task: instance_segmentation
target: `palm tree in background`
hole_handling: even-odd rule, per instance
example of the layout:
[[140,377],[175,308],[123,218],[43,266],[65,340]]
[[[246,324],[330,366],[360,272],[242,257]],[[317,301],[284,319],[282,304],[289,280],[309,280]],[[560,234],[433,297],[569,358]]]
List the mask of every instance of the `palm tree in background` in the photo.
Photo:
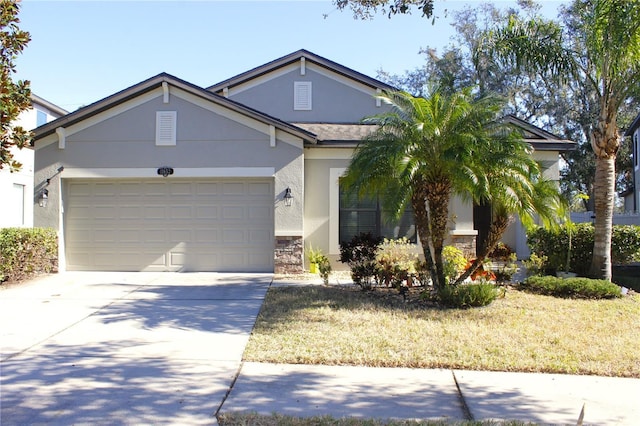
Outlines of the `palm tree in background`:
[[594,192],[595,204],[595,240],[590,274],[595,277],[611,280],[612,267],[611,260],[612,219],[615,200],[615,160],[621,144],[621,138],[617,124],[618,113],[622,104],[633,96],[640,96],[640,0],[575,0],[571,7],[576,19],[563,30],[557,23],[537,18],[526,22],[513,15],[505,27],[488,32],[481,46],[483,52],[489,52],[522,72],[536,73],[546,79],[555,79],[560,82],[575,81],[580,82],[586,90],[593,90],[597,95],[598,115],[591,127],[591,143],[596,163]]

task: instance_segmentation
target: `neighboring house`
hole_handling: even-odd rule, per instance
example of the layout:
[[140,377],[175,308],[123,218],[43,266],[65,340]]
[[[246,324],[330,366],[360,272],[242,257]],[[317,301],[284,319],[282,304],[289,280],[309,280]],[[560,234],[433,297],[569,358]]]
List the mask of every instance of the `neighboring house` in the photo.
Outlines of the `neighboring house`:
[[[30,147],[19,149],[13,146],[11,150],[15,160],[23,165],[18,172],[11,173],[7,167],[0,170],[0,197],[3,201],[2,215],[0,213],[0,227],[33,227],[33,208],[34,204],[33,195],[33,180],[34,150]],[[32,107],[20,114],[15,124],[29,130],[33,129],[68,113],[59,107],[37,96],[31,95]]]
[[640,212],[640,115],[639,113],[623,136],[630,137],[631,143],[632,161],[633,187],[621,194],[624,199],[624,207],[626,212]]
[[[388,237],[406,236],[416,240],[410,213],[395,225],[383,224],[378,200],[362,201],[348,199],[341,193],[339,179],[348,165],[354,147],[373,127],[360,124],[361,118],[386,111],[390,108],[373,96],[393,87],[305,50],[301,50],[205,89],[163,73],[36,129],[35,192],[48,191],[48,206],[36,209],[36,225],[54,227],[60,231],[60,267],[67,270],[302,271],[304,247],[314,246],[337,259],[340,242],[361,231],[373,231]],[[535,147],[534,157],[542,163],[549,178],[558,179],[559,152],[575,145],[510,116],[509,119]],[[450,241],[474,252],[479,224],[489,211],[455,199],[451,207]],[[520,237],[516,228],[507,235],[508,242],[516,246]]]

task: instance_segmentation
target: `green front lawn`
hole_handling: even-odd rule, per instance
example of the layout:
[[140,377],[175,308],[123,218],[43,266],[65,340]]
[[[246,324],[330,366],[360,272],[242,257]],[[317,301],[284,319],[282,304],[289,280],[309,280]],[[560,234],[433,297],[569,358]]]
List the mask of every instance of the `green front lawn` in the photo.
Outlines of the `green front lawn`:
[[370,293],[347,287],[303,286],[270,289],[244,355],[246,361],[338,365],[357,365],[387,367],[438,368],[481,370],[585,374],[625,377],[640,377],[640,294],[611,300],[576,300],[529,294],[513,289],[487,307],[464,310],[439,308],[420,301],[417,290],[413,291],[407,303],[393,290],[378,289]]

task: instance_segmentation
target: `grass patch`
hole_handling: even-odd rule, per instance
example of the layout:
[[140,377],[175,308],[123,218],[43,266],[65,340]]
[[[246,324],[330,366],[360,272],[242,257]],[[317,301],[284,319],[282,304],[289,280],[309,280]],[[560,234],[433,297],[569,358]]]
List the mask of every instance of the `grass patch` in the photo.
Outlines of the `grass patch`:
[[354,418],[336,419],[329,416],[302,418],[287,416],[276,414],[269,416],[250,413],[226,413],[219,415],[218,421],[221,426],[330,426],[441,426],[450,426],[454,425],[463,426],[489,426],[493,425],[510,426],[514,426],[535,425],[532,423],[528,423],[517,421],[502,422],[489,420],[487,421],[474,421],[452,422],[444,420],[436,421],[389,420],[387,421],[367,419],[352,419]]
[[394,291],[380,290],[365,292],[351,288],[306,286],[274,288],[269,290],[244,356],[245,361],[261,362],[389,367],[434,368],[580,374],[640,378],[640,294],[609,300],[585,300],[563,299],[511,290],[487,307],[463,310],[440,308],[417,302],[406,302]]

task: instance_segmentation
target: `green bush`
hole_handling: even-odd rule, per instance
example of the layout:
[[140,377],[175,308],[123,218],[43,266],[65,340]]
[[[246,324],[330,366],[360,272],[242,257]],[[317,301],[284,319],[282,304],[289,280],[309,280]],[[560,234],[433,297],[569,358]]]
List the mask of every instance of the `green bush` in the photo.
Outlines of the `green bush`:
[[455,286],[451,285],[446,285],[439,289],[437,295],[438,301],[444,306],[454,308],[463,308],[480,307],[488,305],[494,301],[498,296],[500,290],[493,284],[486,282],[463,284]]
[[20,281],[40,273],[49,273],[57,267],[57,236],[55,230],[42,228],[0,228],[0,282],[9,281]]
[[[546,255],[545,271],[550,274],[566,269],[567,251],[569,247],[569,237],[566,225],[556,230],[550,230],[539,227],[529,232],[527,236],[529,246],[532,252],[541,257]],[[582,276],[587,275],[591,263],[594,240],[594,230],[592,224],[588,223],[572,224],[570,270]],[[612,239],[612,261],[616,264],[622,264],[640,260],[640,226],[626,225],[614,225]]]
[[386,239],[379,245],[376,253],[376,257],[378,272],[382,280],[396,288],[401,287],[404,282],[408,281],[410,276],[416,275],[416,262],[419,257],[416,244],[412,244],[407,238],[393,239]]
[[595,299],[613,298],[621,296],[621,288],[617,285],[605,280],[600,280],[585,278],[569,278],[565,279],[552,276],[533,276],[526,279],[522,284],[522,288],[526,290],[534,293],[559,297]]
[[452,283],[465,271],[468,261],[461,250],[454,246],[445,246],[442,253],[443,259],[443,267],[446,283]]

